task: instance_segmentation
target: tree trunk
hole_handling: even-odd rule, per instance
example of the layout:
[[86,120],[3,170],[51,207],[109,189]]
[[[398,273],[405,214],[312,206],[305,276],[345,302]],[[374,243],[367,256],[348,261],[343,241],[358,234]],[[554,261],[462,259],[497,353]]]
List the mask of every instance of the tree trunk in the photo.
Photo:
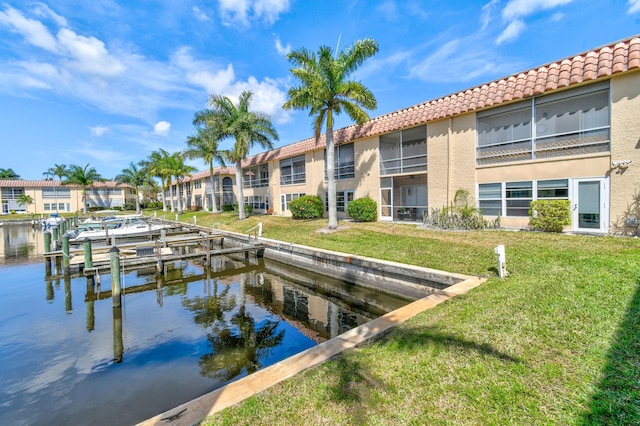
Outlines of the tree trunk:
[[[174,213],[176,209],[174,199],[173,190],[172,188],[173,186],[171,182],[171,177],[169,180],[170,204],[170,210],[173,214]],[[177,192],[178,188],[176,183],[176,196],[178,195]]]
[[336,198],[336,186],[334,168],[335,170],[334,159],[335,152],[334,147],[334,142],[332,126],[327,122],[326,135],[326,163],[328,187],[328,203],[329,223],[328,225],[329,229],[334,229],[338,227]]
[[[214,181],[213,172],[213,167],[211,162],[210,164],[210,180],[212,195],[212,212],[217,214],[218,210],[215,195]],[[206,184],[205,186],[205,199],[206,197]]]
[[[163,208],[163,212],[165,212],[167,211],[166,198],[166,187],[165,180],[163,179],[161,179],[162,189],[162,196]],[[170,188],[169,189],[170,191]]]
[[85,214],[87,214],[86,199],[86,188],[83,187],[82,194],[83,212]]
[[239,220],[245,219],[246,217],[244,202],[243,190],[242,183],[242,176],[241,161],[236,161],[236,181],[238,196],[238,202]]
[[[139,193],[139,189],[140,188],[136,187],[136,214],[140,214],[140,206]],[[126,200],[126,197],[125,198]]]
[[177,184],[177,189],[178,207],[177,205],[178,210],[177,214],[182,214],[183,212],[183,202],[182,204],[183,199],[181,195],[180,194],[182,187],[183,186],[182,183],[178,183],[180,184]]

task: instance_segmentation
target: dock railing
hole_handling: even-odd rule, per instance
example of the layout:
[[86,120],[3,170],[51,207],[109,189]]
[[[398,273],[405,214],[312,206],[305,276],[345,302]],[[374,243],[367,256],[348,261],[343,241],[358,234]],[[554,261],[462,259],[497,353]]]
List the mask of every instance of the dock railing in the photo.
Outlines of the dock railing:
[[251,239],[253,232],[253,238],[256,239],[262,236],[262,222],[260,222],[255,226],[246,231],[248,235],[249,239]]

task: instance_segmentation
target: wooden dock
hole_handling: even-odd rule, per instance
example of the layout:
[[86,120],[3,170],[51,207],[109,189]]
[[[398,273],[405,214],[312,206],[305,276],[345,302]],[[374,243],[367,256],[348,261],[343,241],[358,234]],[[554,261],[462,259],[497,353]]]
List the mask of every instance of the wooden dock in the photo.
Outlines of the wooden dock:
[[[166,236],[157,240],[133,242],[117,244],[121,268],[129,270],[138,268],[155,267],[160,271],[164,268],[164,264],[178,261],[199,259],[206,264],[210,264],[212,257],[239,254],[243,255],[246,261],[252,253],[256,258],[262,258],[264,251],[264,245],[257,242],[223,248],[224,236],[219,233],[212,234],[200,231],[190,233]],[[91,267],[85,267],[85,249],[69,249],[68,256],[68,268],[66,273],[88,276],[110,272],[111,251],[114,246],[100,245],[92,245],[90,249]],[[50,251],[44,255],[47,266],[47,276],[61,275],[63,261],[65,254],[63,250]],[[52,264],[55,265],[55,274],[51,274]]]

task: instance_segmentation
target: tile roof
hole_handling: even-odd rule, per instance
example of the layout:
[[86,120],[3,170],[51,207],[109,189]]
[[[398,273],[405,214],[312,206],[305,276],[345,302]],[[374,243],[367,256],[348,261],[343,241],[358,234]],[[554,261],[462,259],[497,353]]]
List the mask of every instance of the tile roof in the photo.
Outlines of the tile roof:
[[[625,40],[590,50],[569,58],[551,63],[443,97],[415,105],[373,118],[362,126],[352,125],[334,131],[334,139],[336,144],[344,143],[363,138],[370,137],[482,109],[564,88],[569,86],[597,80],[604,80],[615,74],[640,69],[640,35]],[[315,150],[326,147],[325,134],[317,142],[311,138],[255,155],[241,163],[245,167],[299,155]]]
[[[13,187],[36,188],[61,187],[61,186],[76,187],[80,185],[62,185],[59,180],[21,180],[0,180],[0,187]],[[133,188],[133,186],[126,184],[119,184],[114,181],[106,181],[104,182],[94,182],[92,187],[99,188],[113,188],[117,186],[120,187],[128,187]]]

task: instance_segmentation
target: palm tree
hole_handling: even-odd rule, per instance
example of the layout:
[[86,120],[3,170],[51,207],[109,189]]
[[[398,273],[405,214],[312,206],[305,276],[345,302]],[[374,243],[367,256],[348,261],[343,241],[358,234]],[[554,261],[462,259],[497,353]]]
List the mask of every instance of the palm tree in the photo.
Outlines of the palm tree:
[[182,196],[180,194],[182,189],[184,178],[190,175],[197,170],[195,167],[188,165],[184,162],[184,155],[181,153],[174,153],[169,158],[166,165],[166,171],[171,177],[175,177],[178,188],[177,194],[178,200],[177,207],[178,209],[177,214],[183,214]]
[[30,195],[22,194],[18,196],[16,200],[18,204],[18,205],[25,206],[25,207],[33,203],[33,199]]
[[271,139],[278,140],[278,135],[268,115],[258,112],[249,111],[249,107],[253,93],[249,91],[245,91],[240,95],[237,106],[227,97],[219,95],[211,95],[209,99],[210,108],[207,119],[210,127],[217,129],[220,139],[232,137],[236,140],[232,149],[224,153],[229,161],[235,163],[236,173],[236,181],[238,196],[239,220],[246,218],[242,184],[242,171],[241,162],[247,158],[249,151],[256,143],[265,149],[272,149]]
[[[215,195],[213,169],[213,161],[217,161],[224,166],[224,161],[223,152],[218,150],[219,139],[215,136],[215,129],[207,125],[206,117],[208,109],[196,113],[194,120],[195,125],[199,126],[196,136],[189,136],[187,140],[188,149],[184,151],[185,157],[191,159],[202,158],[209,166],[209,175],[212,192],[212,212],[217,214],[218,210]],[[205,193],[204,209],[208,210],[207,198]]]
[[[164,194],[167,189],[170,189],[171,176],[167,172],[167,162],[169,161],[170,153],[161,148],[157,151],[154,151],[150,154],[148,159],[142,162],[143,168],[152,176],[158,177],[160,179],[163,192],[162,200],[163,204],[163,211],[167,212],[166,198]],[[174,211],[172,202],[171,207],[171,211]]]
[[0,179],[15,180],[20,179],[20,176],[14,171],[10,168],[6,169],[0,168]]
[[283,105],[283,109],[310,109],[309,115],[314,118],[314,126],[316,142],[320,138],[322,125],[326,122],[326,165],[328,185],[329,229],[337,228],[336,190],[334,170],[334,139],[333,135],[334,115],[338,115],[344,110],[352,120],[361,125],[368,121],[369,117],[362,107],[372,110],[377,107],[377,102],[372,92],[359,82],[347,78],[368,58],[378,52],[378,45],[375,40],[367,38],[356,42],[335,55],[329,46],[320,46],[317,55],[304,48],[292,51],[286,58],[295,66],[291,70],[292,74],[300,80],[300,85],[289,89],[287,102]]
[[67,178],[62,181],[62,185],[78,185],[82,187],[82,193],[83,213],[87,214],[86,195],[86,188],[92,186],[96,182],[101,182],[105,180],[98,174],[94,167],[90,167],[89,162],[84,168],[76,165],[70,165],[65,177]]
[[136,193],[136,213],[140,215],[140,205],[139,196],[140,188],[147,183],[150,179],[143,167],[139,169],[133,162],[130,162],[129,167],[122,170],[120,174],[115,177],[116,183],[117,181],[119,185],[125,183],[134,186]]
[[49,168],[48,170],[43,173],[43,175],[48,176],[57,176],[61,182],[64,176],[65,177],[68,171],[67,165],[63,164],[54,164],[54,167]]

